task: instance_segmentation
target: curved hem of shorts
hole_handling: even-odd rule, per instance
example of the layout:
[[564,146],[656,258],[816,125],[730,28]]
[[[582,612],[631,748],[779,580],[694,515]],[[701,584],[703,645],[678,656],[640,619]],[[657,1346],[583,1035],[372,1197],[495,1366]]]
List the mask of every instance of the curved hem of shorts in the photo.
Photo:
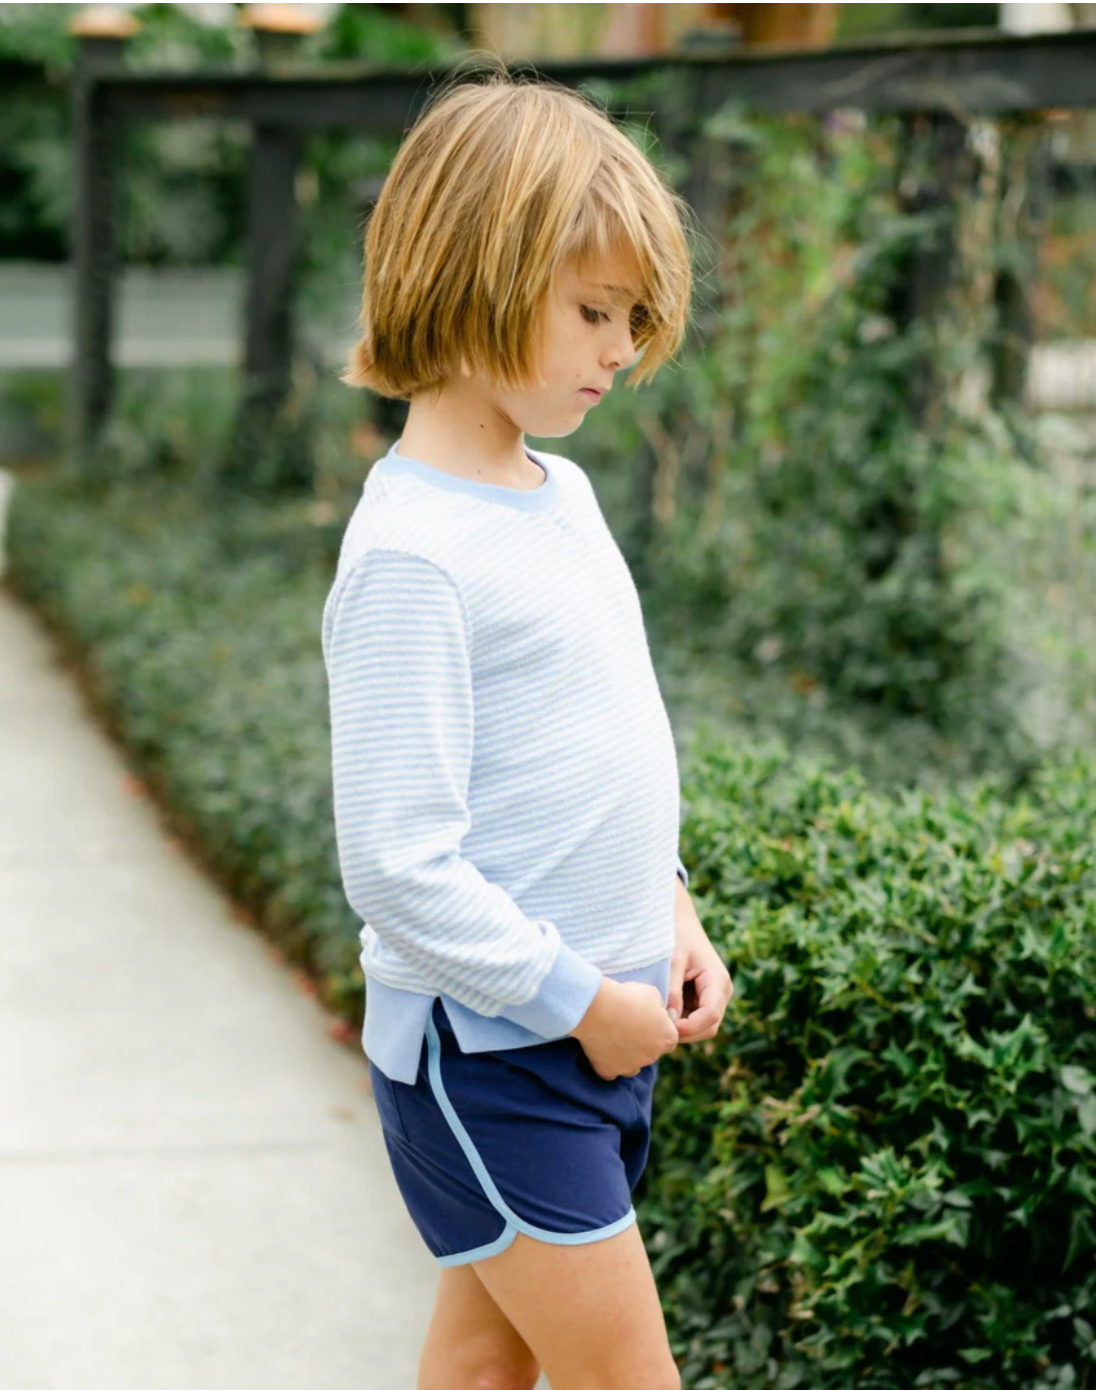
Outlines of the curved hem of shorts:
[[[592,1231],[571,1233],[552,1232],[526,1223],[523,1232],[548,1243],[573,1245],[591,1243],[615,1235],[635,1222],[638,1216],[633,1205],[625,1216],[618,1221]],[[518,1228],[508,1220],[502,1234],[493,1242],[470,1250],[442,1256],[435,1256],[436,1263],[442,1267],[457,1266],[489,1258],[504,1251],[512,1244],[518,1233]]]
[[511,1245],[519,1232],[549,1243],[567,1245],[585,1244],[607,1238],[627,1228],[637,1220],[637,1214],[633,1204],[620,1219],[601,1227],[581,1232],[558,1232],[539,1227],[519,1217],[505,1201],[487,1170],[471,1138],[456,1112],[445,1090],[440,1071],[440,1041],[431,1011],[426,1022],[428,1045],[428,1076],[437,1101],[449,1125],[471,1165],[489,1202],[506,1221],[503,1232],[495,1241],[464,1252],[434,1257],[440,1266],[459,1265],[500,1253]]

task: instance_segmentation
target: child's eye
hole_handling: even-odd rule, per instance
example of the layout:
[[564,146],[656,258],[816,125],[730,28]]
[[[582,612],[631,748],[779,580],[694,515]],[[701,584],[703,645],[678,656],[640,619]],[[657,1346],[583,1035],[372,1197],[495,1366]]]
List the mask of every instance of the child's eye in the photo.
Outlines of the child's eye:
[[599,322],[603,319],[608,320],[609,315],[585,305],[581,305],[581,312],[588,322],[593,323]]

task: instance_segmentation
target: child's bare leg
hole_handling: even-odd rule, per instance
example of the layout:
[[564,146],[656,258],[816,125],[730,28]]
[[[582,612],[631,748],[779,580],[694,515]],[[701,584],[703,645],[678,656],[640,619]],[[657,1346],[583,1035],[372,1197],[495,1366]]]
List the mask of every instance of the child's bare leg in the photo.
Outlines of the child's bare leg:
[[419,1363],[417,1390],[535,1390],[541,1369],[523,1339],[504,1315],[470,1265],[442,1268],[434,1309]]
[[662,1309],[639,1228],[635,1222],[615,1236],[582,1245],[549,1244],[519,1233],[507,1250],[472,1265],[493,1298],[543,1367],[553,1390],[681,1390],[680,1374],[671,1354]]

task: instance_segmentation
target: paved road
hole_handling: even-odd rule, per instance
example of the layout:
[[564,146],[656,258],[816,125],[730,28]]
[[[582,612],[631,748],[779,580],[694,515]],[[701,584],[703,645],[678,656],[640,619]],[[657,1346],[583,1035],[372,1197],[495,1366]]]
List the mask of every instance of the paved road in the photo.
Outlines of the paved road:
[[[91,720],[38,621],[0,587],[0,1387],[10,1390],[312,1390],[323,1387],[412,1390],[438,1271],[401,1203],[387,1160],[362,1052],[328,1038],[329,1017],[271,957],[260,934],[236,921],[227,900],[171,843],[150,803],[133,793],[124,761]],[[0,472],[0,534],[9,475]]]

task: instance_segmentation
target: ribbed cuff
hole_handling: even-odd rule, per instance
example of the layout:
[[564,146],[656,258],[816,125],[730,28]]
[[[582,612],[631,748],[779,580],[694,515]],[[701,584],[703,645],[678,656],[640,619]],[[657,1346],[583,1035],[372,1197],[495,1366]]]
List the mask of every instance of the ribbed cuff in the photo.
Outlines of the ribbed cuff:
[[603,972],[562,941],[553,965],[534,998],[524,1004],[504,1007],[500,1012],[501,1016],[550,1040],[570,1034],[587,1012],[599,990],[604,977]]
[[677,863],[676,872],[677,876],[680,877],[685,887],[688,888],[689,882],[687,871],[679,858]]

